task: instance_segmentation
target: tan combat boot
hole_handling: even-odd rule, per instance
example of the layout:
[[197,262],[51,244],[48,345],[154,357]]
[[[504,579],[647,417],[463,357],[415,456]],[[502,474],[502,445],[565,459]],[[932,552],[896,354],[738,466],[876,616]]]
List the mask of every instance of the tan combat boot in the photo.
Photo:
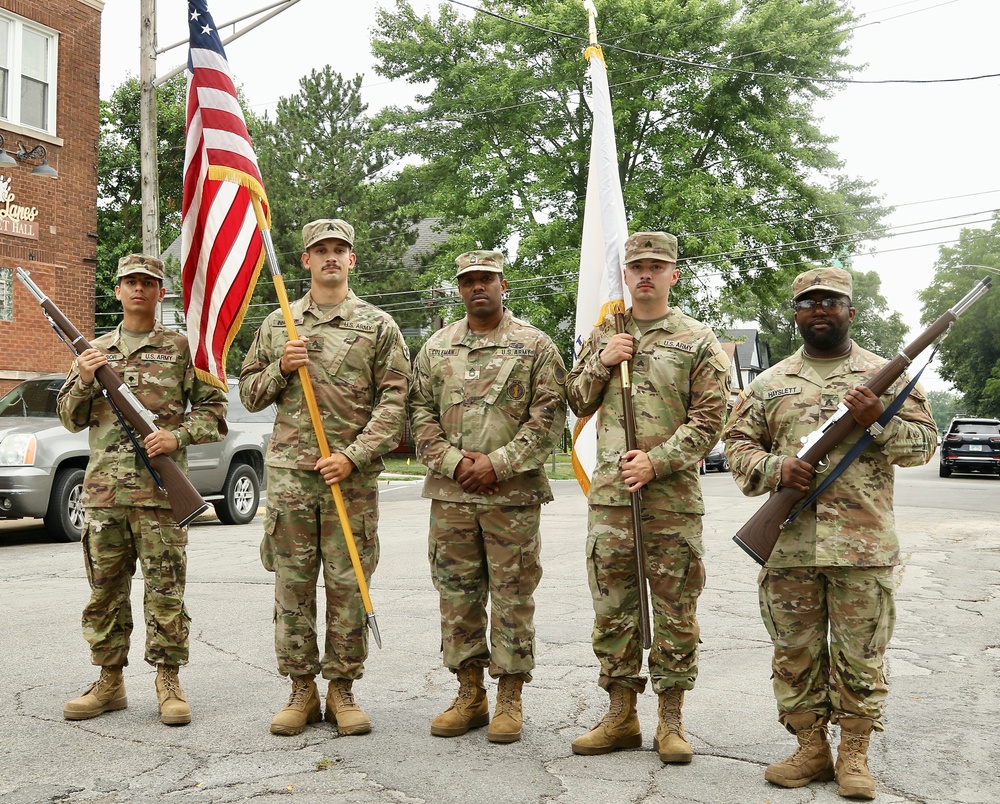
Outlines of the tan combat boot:
[[681,713],[684,695],[684,690],[673,688],[659,694],[658,723],[653,745],[663,763],[690,763],[693,756],[693,751],[684,734]]
[[787,788],[803,787],[813,781],[831,781],[834,777],[834,768],[832,754],[827,738],[827,720],[813,712],[798,712],[786,715],[787,728],[795,733],[799,747],[793,754],[780,762],[769,765],[765,771],[765,779],[772,784]]
[[519,675],[504,674],[499,677],[496,706],[494,717],[490,723],[487,735],[488,741],[496,743],[508,743],[520,741],[523,723],[522,702],[522,695],[523,677]]
[[341,735],[358,735],[367,733],[371,731],[371,722],[363,710],[356,704],[352,690],[353,681],[349,679],[335,679],[330,681],[326,701],[326,707],[325,718],[327,722],[335,723]]
[[275,735],[290,736],[300,734],[308,724],[317,723],[321,718],[321,705],[315,681],[313,676],[292,676],[292,689],[288,703],[274,718],[270,726],[270,732]]
[[83,695],[64,704],[64,718],[70,720],[80,720],[93,718],[105,712],[127,709],[127,698],[124,683],[122,666],[106,666],[101,668],[99,679],[87,688]]
[[842,717],[838,720],[841,730],[841,737],[836,764],[836,779],[839,785],[838,792],[841,797],[868,799],[873,801],[876,797],[876,786],[867,763],[867,754],[870,736],[873,726],[872,720],[868,718],[852,718]]
[[586,755],[596,755],[608,753],[618,749],[639,747],[642,743],[641,729],[635,707],[637,694],[635,690],[617,685],[611,685],[608,690],[610,698],[609,710],[602,720],[590,731],[574,740],[572,744],[572,751],[577,754]]
[[473,728],[477,728],[487,725],[490,719],[488,702],[484,685],[484,672],[482,667],[472,666],[458,670],[459,689],[458,694],[448,709],[433,719],[431,723],[431,734],[436,736],[451,737],[463,735]]
[[158,665],[155,683],[159,707],[161,722],[167,725],[185,725],[191,722],[191,711],[178,680],[178,667],[173,665]]

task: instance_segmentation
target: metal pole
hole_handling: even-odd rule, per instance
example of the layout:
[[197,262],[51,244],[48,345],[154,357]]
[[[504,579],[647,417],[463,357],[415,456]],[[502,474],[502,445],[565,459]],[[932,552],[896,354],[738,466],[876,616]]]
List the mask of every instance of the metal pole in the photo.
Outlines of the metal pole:
[[145,254],[158,257],[161,251],[160,246],[158,191],[157,118],[156,68],[156,0],[141,0],[140,69],[140,159],[142,224],[142,249]]

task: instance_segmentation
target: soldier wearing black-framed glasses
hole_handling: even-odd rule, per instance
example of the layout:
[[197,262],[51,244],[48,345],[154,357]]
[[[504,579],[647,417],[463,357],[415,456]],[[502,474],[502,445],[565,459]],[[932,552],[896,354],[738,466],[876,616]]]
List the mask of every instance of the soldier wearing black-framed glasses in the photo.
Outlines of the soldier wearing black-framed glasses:
[[816,299],[803,299],[791,302],[792,307],[796,312],[813,311],[817,306],[821,306],[824,311],[833,312],[839,311],[843,307],[850,307],[851,303],[850,299],[831,297],[827,297],[820,300]]

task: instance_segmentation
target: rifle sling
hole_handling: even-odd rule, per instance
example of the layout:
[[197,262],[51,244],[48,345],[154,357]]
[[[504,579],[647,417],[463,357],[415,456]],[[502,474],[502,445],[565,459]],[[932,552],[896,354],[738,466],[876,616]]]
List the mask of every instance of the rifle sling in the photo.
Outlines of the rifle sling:
[[[866,430],[833,470],[828,474],[820,485],[814,489],[798,508],[789,515],[784,524],[791,523],[837,479],[849,465],[855,461],[869,445],[874,440],[870,433]],[[896,396],[876,422],[885,427],[900,408],[915,386],[923,372],[933,359],[939,345],[940,340],[924,365],[904,389]]]
[[165,492],[166,490],[158,474],[152,466],[143,446],[125,420],[123,416],[107,392],[102,385],[102,393],[110,406],[125,433],[133,445],[135,451],[142,461],[150,473],[158,489]]

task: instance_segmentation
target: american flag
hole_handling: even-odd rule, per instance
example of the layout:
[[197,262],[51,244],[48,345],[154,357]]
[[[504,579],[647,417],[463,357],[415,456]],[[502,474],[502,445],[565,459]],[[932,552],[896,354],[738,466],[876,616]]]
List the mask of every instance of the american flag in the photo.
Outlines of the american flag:
[[188,0],[190,43],[187,73],[187,126],[183,192],[181,250],[183,295],[188,337],[197,374],[205,381],[227,388],[225,361],[229,347],[242,322],[266,254],[253,198],[259,199],[264,228],[269,228],[269,212],[261,175],[222,44],[205,0]]

